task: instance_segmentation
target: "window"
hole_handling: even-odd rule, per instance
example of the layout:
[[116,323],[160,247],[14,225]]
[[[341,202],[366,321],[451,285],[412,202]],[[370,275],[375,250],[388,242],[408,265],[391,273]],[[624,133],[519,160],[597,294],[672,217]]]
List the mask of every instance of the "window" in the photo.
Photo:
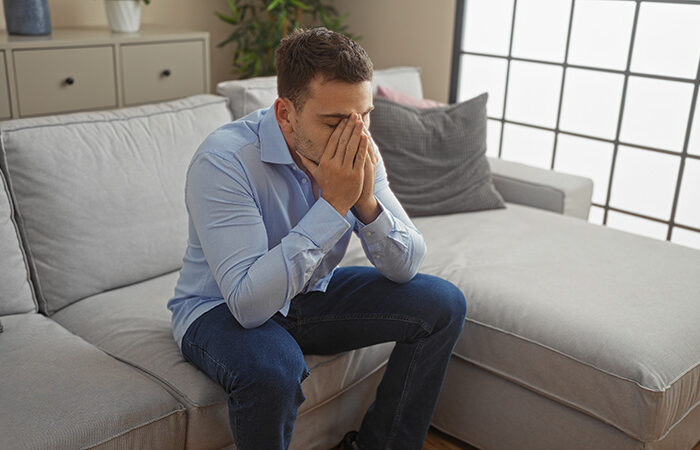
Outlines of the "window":
[[457,0],[457,8],[449,102],[459,102],[488,91],[487,155],[589,177],[595,182],[589,221],[700,249],[700,113],[697,106],[700,69],[700,2],[676,0]]

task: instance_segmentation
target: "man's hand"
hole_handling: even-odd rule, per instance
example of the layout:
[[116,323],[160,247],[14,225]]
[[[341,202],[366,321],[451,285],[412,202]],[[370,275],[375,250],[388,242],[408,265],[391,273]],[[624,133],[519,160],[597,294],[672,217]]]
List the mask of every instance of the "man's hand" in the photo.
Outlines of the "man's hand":
[[368,136],[363,134],[363,122],[358,114],[354,113],[348,118],[343,120],[335,129],[331,135],[318,164],[310,160],[298,152],[297,153],[304,165],[318,183],[322,193],[322,197],[338,211],[344,217],[348,211],[358,200],[363,190],[363,178],[368,146]]
[[354,211],[356,215],[364,224],[368,224],[374,221],[380,213],[381,209],[374,195],[374,187],[376,168],[378,157],[374,150],[374,142],[367,128],[363,126],[363,136],[367,137],[367,148],[366,150],[368,155],[365,160],[363,186],[362,191],[358,200],[354,206]]

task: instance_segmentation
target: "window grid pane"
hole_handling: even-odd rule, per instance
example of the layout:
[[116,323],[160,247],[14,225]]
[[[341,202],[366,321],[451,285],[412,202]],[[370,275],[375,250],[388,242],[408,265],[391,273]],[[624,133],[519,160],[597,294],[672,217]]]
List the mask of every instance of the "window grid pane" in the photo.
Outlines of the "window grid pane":
[[[688,206],[696,175],[684,180],[679,172],[696,161],[700,166],[700,113],[696,108],[700,78],[700,38],[664,49],[664,58],[678,54],[679,60],[665,65],[663,70],[650,70],[648,64],[660,50],[649,36],[657,32],[650,28],[653,18],[649,11],[661,11],[660,16],[668,25],[670,16],[679,29],[666,34],[665,40],[677,42],[689,36],[700,36],[700,28],[684,26],[686,22],[698,23],[694,17],[700,17],[700,2],[669,0],[642,1],[616,0],[563,1],[547,0],[518,0],[511,18],[511,53],[505,53],[503,35],[508,33],[503,15],[492,20],[500,21],[499,51],[468,42],[479,31],[455,37],[455,57],[468,54],[501,59],[506,66],[503,101],[505,116],[491,109],[489,113],[490,146],[502,145],[500,149],[491,148],[489,154],[538,166],[586,176],[594,180],[594,195],[589,222],[601,218],[601,224],[623,226],[630,231],[672,241],[672,229],[700,234],[700,224],[688,223]],[[643,181],[635,180],[628,156],[634,150],[642,150],[660,157],[663,179],[655,180],[654,203],[650,206],[622,195],[632,181],[643,188]],[[610,98],[587,99],[579,91],[577,100],[572,90],[564,92],[567,80],[572,88],[582,81],[570,75],[574,70],[600,73],[597,79],[609,97],[620,87],[614,79],[623,80],[617,118]],[[666,90],[655,99],[662,102],[663,113],[645,111],[638,95],[639,85],[656,86]],[[526,66],[546,66],[564,73],[565,63],[569,66],[558,86],[545,76],[550,85],[522,70]],[[582,164],[570,143],[577,139],[591,143],[591,149],[598,147],[598,160]],[[458,94],[459,62],[456,60],[450,87],[450,102],[471,97]],[[597,30],[611,42],[610,54],[592,51],[603,42],[590,35],[590,30]],[[509,1],[491,2],[481,0],[480,8],[505,11]],[[522,89],[528,82],[544,101],[544,105],[529,105],[537,95]],[[595,106],[596,101],[602,105],[600,113],[604,118],[583,115]],[[464,4],[480,0],[457,0],[457,11],[465,11]],[[600,151],[606,144],[613,148],[612,155],[607,157]],[[608,182],[602,181],[610,159],[612,163]],[[656,126],[657,135],[645,133],[650,123]],[[688,61],[696,61],[695,74],[688,70]],[[551,98],[558,99],[558,106],[551,106]],[[536,24],[538,16],[549,23]],[[546,164],[547,155],[551,155],[550,166]],[[616,182],[619,192],[612,196]],[[567,93],[575,102],[567,103]],[[551,136],[557,145],[549,146]],[[674,227],[677,218],[682,226]],[[463,21],[455,29],[462,30]],[[558,149],[565,153],[558,158]]]

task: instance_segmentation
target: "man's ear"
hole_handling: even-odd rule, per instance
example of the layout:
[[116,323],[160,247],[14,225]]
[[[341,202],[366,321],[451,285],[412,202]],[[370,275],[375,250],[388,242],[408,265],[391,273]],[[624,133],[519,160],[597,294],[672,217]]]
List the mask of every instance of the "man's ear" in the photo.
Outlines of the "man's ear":
[[294,124],[296,121],[296,112],[293,104],[289,99],[278,97],[275,101],[274,105],[275,117],[281,129],[284,134],[292,134],[294,131]]

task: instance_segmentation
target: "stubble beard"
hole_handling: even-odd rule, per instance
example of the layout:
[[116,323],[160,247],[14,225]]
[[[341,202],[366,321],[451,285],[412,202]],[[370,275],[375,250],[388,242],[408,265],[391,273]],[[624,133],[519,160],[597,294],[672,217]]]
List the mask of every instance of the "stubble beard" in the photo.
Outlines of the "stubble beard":
[[305,157],[313,161],[318,164],[321,158],[314,153],[314,147],[313,142],[309,139],[299,130],[294,135],[294,144],[297,151]]

